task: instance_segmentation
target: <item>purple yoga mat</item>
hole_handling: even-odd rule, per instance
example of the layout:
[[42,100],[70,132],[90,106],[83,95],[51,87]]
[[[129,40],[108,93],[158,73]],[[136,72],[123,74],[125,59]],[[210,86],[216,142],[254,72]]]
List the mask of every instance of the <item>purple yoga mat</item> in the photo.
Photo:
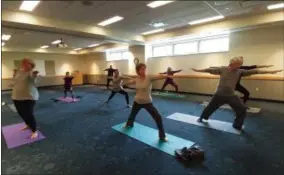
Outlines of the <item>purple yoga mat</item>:
[[61,101],[64,102],[68,103],[77,102],[81,100],[77,98],[74,98],[74,102],[73,99],[70,97],[65,97],[67,98],[61,97],[60,98],[56,99]]
[[23,123],[18,123],[20,124],[15,124],[2,127],[2,131],[8,148],[10,149],[11,148],[19,147],[19,146],[27,144],[41,140],[46,138],[42,133],[38,131],[38,138],[33,140],[30,137],[32,133],[29,129],[21,131],[21,129],[26,125]]

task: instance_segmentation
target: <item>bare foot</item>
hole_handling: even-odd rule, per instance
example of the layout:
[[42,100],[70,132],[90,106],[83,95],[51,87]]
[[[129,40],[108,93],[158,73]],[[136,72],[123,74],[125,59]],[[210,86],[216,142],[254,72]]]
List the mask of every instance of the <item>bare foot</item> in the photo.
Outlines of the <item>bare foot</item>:
[[22,129],[21,127],[21,131],[25,130],[30,129],[29,126],[25,125]]
[[38,138],[38,132],[36,131],[32,133],[31,138],[33,140]]

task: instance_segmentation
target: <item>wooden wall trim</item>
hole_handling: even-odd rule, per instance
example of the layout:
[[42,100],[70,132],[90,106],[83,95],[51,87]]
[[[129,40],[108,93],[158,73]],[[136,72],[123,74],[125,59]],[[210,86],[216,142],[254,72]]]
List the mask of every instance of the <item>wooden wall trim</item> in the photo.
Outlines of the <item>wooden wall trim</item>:
[[[253,75],[255,76],[244,77],[241,79],[250,80],[259,80],[276,81],[284,81],[284,77],[280,76],[269,76]],[[180,75],[175,75],[176,78],[188,78],[211,79],[219,79],[219,76],[207,74],[208,75],[193,75],[195,74],[190,75],[186,75],[178,74]],[[90,76],[107,76],[104,74],[85,74],[83,75]],[[127,76],[131,77],[135,77],[138,75],[124,75]]]

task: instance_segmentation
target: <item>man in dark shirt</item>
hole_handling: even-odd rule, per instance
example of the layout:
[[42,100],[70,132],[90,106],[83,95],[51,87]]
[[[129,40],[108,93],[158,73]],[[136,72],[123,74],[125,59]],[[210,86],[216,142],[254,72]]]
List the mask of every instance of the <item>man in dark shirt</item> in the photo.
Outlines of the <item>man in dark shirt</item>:
[[73,100],[74,98],[72,86],[72,81],[74,77],[71,75],[71,77],[69,72],[66,72],[66,76],[64,78],[64,98],[68,97],[67,96],[67,91],[69,91],[71,93],[72,97]]
[[[163,91],[165,87],[169,84],[173,86],[174,86],[174,87],[177,93],[178,91],[178,85],[174,82],[173,78],[168,77],[165,81],[161,89],[161,91]],[[167,71],[159,74],[175,75],[174,74],[183,71],[181,70],[174,71],[170,68],[172,67],[168,67]]]
[[106,86],[108,90],[109,88],[109,84],[112,80],[113,82],[113,75],[116,70],[117,69],[113,69],[111,64],[110,67],[104,70],[105,71],[109,72],[107,74],[107,85]]

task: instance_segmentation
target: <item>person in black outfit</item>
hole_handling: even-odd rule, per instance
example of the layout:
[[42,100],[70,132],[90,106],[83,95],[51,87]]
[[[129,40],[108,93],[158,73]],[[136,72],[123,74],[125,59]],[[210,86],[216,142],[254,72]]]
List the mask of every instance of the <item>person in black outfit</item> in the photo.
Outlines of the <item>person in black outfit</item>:
[[[242,85],[240,84],[241,78],[240,76],[239,79],[236,85],[236,86],[235,90],[239,92],[244,95],[242,98],[243,99],[243,103],[246,104],[247,100],[248,101],[250,94],[248,90]],[[268,68],[274,66],[272,65],[259,65],[243,66],[243,65],[238,69],[250,70],[260,68]],[[242,60],[242,65],[243,63],[243,58],[242,56],[238,57]],[[215,67],[210,67],[213,68]]]
[[71,93],[72,97],[73,100],[74,98],[72,86],[72,81],[74,77],[71,75],[71,77],[69,72],[66,72],[66,76],[64,78],[64,98],[68,97],[67,96],[67,92],[69,91]]
[[109,72],[107,74],[107,85],[106,86],[108,90],[109,88],[109,84],[112,80],[113,82],[113,74],[116,70],[117,69],[113,69],[111,64],[110,67],[104,70],[105,71]]

